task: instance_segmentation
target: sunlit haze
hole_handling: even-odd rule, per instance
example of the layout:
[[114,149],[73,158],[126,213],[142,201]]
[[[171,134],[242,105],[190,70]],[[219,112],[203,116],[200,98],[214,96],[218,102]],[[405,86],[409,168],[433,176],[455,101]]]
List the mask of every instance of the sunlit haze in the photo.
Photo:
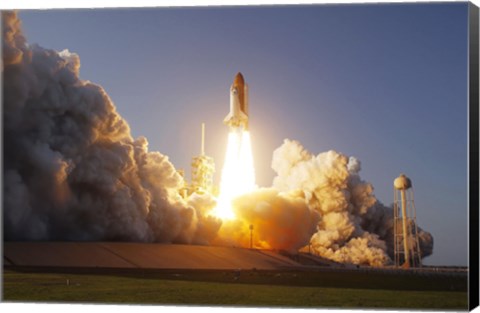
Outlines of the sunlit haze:
[[[275,173],[272,169],[272,154],[286,139],[297,140],[313,155],[333,150],[361,161],[361,178],[373,184],[375,197],[388,207],[393,201],[393,180],[403,172],[413,181],[418,224],[433,235],[434,253],[423,261],[427,265],[467,265],[467,3],[424,4],[280,6],[276,7],[123,9],[20,11],[19,15],[28,43],[59,51],[66,49],[80,56],[80,77],[102,86],[128,124],[134,137],[144,136],[148,139],[150,151],[160,151],[178,169],[184,169],[189,180],[192,157],[198,155],[200,123],[206,122],[206,155],[214,158],[216,171],[214,179],[220,190],[219,202],[211,213],[224,219],[235,217],[229,201],[245,192],[272,186]],[[229,88],[235,73],[243,72],[249,87],[249,132],[232,132],[222,122],[229,109]],[[287,203],[296,217],[306,216],[304,207],[280,193],[271,196],[279,203]],[[351,164],[343,156],[328,153],[311,160],[328,168],[325,164]],[[306,167],[297,169],[307,178],[310,173]],[[320,171],[317,177],[328,179],[330,174]],[[290,160],[284,150],[283,160]],[[263,200],[264,194],[254,194]]]

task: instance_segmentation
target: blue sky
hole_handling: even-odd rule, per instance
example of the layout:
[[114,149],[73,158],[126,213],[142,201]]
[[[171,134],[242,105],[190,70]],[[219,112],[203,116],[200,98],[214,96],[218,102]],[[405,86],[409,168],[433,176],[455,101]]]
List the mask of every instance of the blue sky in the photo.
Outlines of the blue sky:
[[103,85],[121,114],[129,122],[133,136],[147,136],[151,149],[166,154],[177,168],[184,168],[189,175],[191,157],[200,153],[200,123],[207,122],[206,152],[216,160],[218,182],[223,161],[228,129],[221,123],[229,108],[229,87],[238,70],[243,73],[250,90],[250,124],[258,185],[270,187],[274,173],[270,166],[272,152],[287,138],[298,140],[311,152],[316,154],[332,149],[360,159],[362,163],[361,177],[373,184],[377,198],[388,206],[393,200],[393,179],[403,172],[413,180],[418,224],[434,236],[434,254],[425,260],[426,264],[460,265],[467,264],[467,3],[440,3],[436,4],[341,5],[185,8],[21,11],[20,15],[28,42],[57,50],[68,49],[81,55],[81,78]]

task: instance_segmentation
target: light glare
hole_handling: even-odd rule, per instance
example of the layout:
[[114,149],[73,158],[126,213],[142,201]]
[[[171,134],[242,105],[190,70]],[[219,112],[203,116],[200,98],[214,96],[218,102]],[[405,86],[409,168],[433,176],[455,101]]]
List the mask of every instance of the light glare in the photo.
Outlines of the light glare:
[[220,194],[218,199],[216,208],[213,210],[212,214],[222,219],[234,219],[235,215],[232,208],[232,200],[241,195],[255,190],[255,177],[250,135],[248,131],[240,130],[231,130],[228,137],[226,156],[221,178],[220,189]]

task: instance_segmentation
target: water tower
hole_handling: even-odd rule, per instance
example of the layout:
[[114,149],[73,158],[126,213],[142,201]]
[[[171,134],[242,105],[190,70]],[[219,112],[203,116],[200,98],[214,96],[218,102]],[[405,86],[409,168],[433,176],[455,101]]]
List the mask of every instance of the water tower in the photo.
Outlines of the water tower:
[[405,267],[403,268],[417,267],[421,267],[421,256],[416,219],[416,211],[414,201],[413,190],[411,180],[403,174],[402,174],[394,180],[394,247],[395,265]]

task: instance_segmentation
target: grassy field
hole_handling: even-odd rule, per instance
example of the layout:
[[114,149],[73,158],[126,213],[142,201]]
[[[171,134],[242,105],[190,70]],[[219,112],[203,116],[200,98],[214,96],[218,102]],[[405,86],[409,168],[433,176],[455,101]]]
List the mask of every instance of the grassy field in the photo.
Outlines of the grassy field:
[[53,273],[24,273],[8,270],[3,272],[3,301],[30,302],[66,302],[154,304],[245,306],[319,307],[337,307],[348,308],[359,307],[382,308],[422,308],[467,310],[467,292],[433,291],[407,291],[372,289],[329,288],[325,287],[272,285],[231,282],[186,281],[182,276],[175,279],[131,277],[108,275]]

